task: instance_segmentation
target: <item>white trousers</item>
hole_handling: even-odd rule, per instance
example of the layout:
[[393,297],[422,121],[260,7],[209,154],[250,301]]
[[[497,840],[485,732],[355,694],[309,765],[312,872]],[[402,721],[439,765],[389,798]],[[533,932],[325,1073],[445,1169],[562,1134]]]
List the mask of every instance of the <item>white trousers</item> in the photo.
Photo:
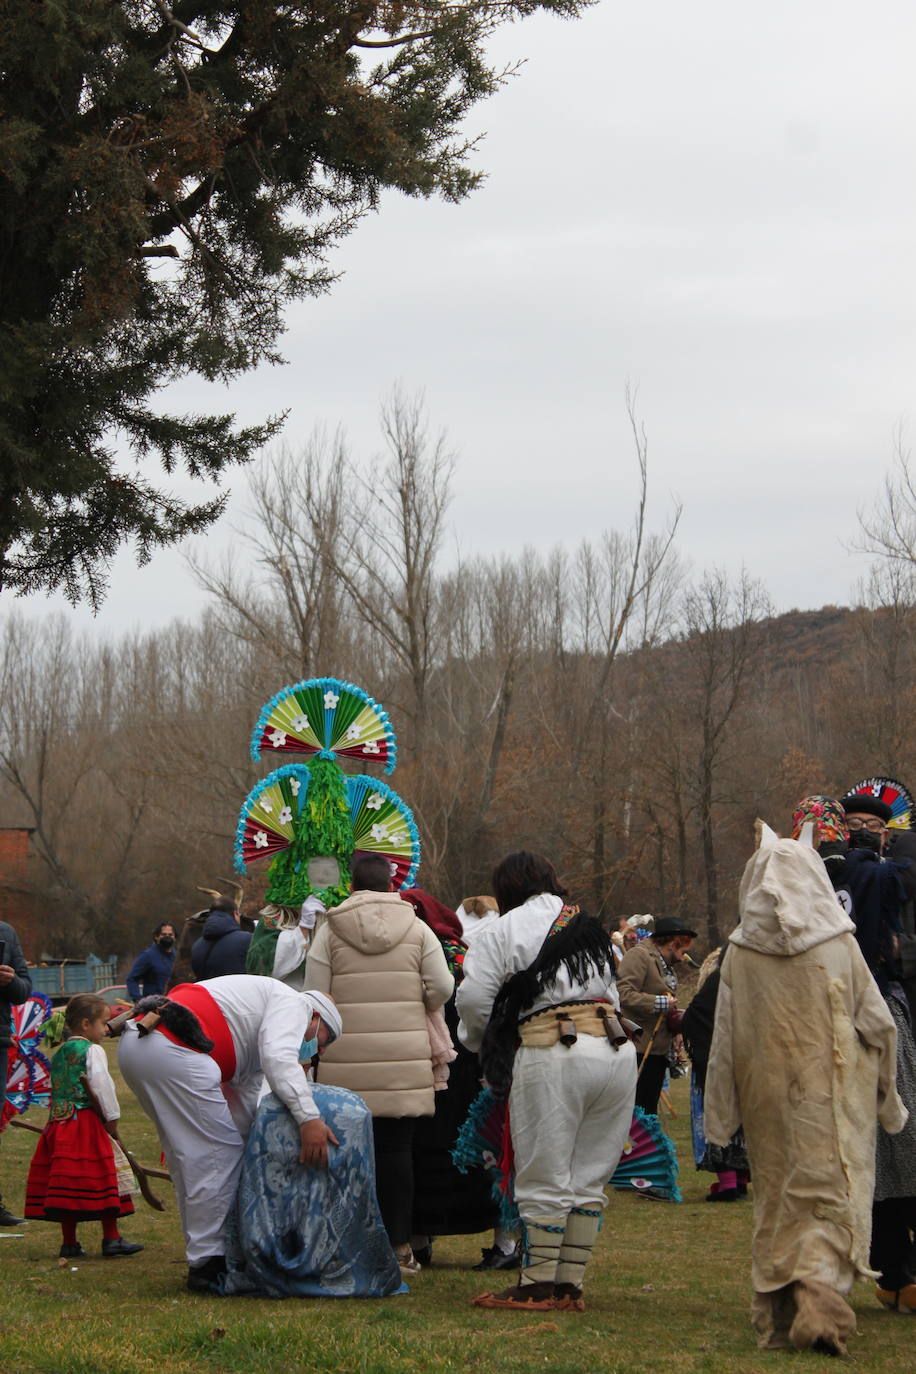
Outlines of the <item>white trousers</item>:
[[141,1038],[131,1022],[122,1035],[118,1056],[121,1072],[143,1108],[155,1124],[173,1182],[186,1241],[187,1260],[192,1265],[225,1252],[224,1226],[237,1189],[245,1142],[221,1087],[219,1067],[211,1057],[177,1045],[156,1031]]
[[515,1161],[515,1197],[523,1219],[564,1218],[572,1208],[602,1209],[606,1204],[604,1188],[618,1164],[631,1123],[636,1087],[636,1053],[630,1042],[615,1051],[605,1038],[581,1035],[573,1046],[521,1047],[517,1050],[509,1102],[510,1125]]

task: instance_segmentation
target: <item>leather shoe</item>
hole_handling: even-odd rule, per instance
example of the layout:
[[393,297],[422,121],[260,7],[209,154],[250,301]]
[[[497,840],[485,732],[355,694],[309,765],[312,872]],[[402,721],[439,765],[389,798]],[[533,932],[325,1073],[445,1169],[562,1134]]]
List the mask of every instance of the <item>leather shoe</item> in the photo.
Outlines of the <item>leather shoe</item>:
[[210,1257],[201,1264],[194,1267],[189,1267],[186,1284],[189,1291],[205,1293],[218,1296],[223,1296],[226,1271],[226,1263],[224,1255]]
[[23,1224],[23,1219],[16,1217],[0,1202],[0,1228],[6,1228],[17,1227]]
[[520,1268],[521,1260],[518,1244],[511,1253],[507,1254],[495,1246],[482,1249],[482,1260],[471,1268],[475,1271],[491,1270],[508,1270]]
[[141,1252],[145,1248],[142,1244],[130,1242],[122,1237],[116,1239],[102,1240],[102,1257],[117,1257],[126,1256]]
[[86,1253],[81,1244],[77,1243],[73,1245],[62,1244],[59,1251],[59,1257],[63,1259],[70,1259],[86,1257]]

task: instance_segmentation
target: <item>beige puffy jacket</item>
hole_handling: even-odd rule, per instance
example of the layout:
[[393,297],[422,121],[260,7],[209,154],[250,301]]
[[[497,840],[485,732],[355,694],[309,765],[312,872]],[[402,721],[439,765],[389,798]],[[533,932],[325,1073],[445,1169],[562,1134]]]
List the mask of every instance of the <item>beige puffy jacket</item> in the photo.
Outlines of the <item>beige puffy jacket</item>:
[[310,949],[306,963],[305,988],[324,992],[334,999],[343,1020],[343,1034],[322,1056],[318,1081],[351,1089],[363,1097],[374,1117],[406,1117],[434,1114],[433,1068],[425,1012],[443,1006],[453,990],[453,980],[437,938],[398,894],[360,891],[329,912]]

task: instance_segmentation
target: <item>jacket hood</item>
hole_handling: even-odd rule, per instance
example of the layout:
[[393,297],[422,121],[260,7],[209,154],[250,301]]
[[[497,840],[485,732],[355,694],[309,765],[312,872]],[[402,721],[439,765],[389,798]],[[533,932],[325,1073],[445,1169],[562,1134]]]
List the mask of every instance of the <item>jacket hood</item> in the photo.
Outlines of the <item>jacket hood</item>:
[[730,943],[772,955],[789,956],[800,953],[836,936],[854,931],[854,925],[839,903],[822,861],[814,849],[795,840],[780,840],[756,851],[746,865],[739,890],[740,926],[730,935]]
[[216,911],[210,913],[203,926],[202,937],[209,941],[214,941],[240,930],[239,925],[229,913]]
[[334,934],[364,954],[377,954],[386,952],[402,941],[418,918],[410,904],[402,899],[398,893],[382,893],[367,891],[354,892],[343,904],[327,913],[327,920]]

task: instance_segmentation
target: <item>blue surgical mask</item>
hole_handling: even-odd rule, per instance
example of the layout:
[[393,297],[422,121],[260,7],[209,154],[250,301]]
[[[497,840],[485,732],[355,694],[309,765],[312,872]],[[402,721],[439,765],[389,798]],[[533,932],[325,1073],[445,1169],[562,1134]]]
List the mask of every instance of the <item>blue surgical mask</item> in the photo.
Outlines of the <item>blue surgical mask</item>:
[[300,1062],[307,1063],[317,1054],[319,1049],[317,1036],[311,1039],[305,1039],[301,1044],[298,1057]]

